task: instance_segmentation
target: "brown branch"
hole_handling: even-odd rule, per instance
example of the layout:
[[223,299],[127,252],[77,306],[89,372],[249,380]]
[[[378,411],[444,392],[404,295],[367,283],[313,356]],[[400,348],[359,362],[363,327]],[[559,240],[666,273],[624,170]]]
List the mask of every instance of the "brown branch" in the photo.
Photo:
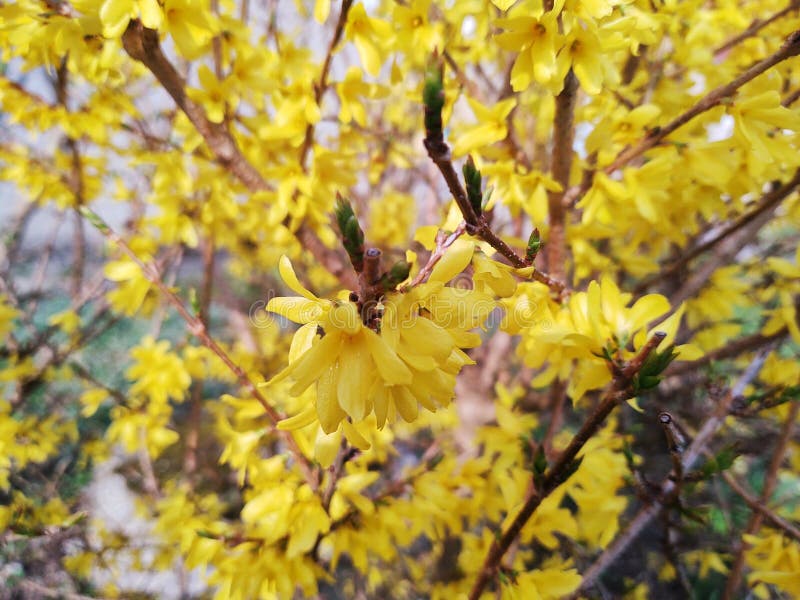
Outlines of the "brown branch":
[[[154,265],[142,261],[124,240],[117,234],[94,212],[84,205],[82,213],[108,240],[121,249],[142,271],[145,278],[158,289],[188,325],[188,331],[217,356],[236,377],[238,381],[262,406],[273,426],[284,418],[266,399],[247,374],[209,334],[203,321],[191,313],[173,290],[164,283]],[[281,437],[294,457],[307,482],[315,489],[318,483],[316,474],[310,462],[303,454],[290,432],[277,430],[277,434]]]
[[800,183],[800,169],[798,169],[789,181],[763,194],[754,208],[726,226],[711,238],[691,249],[677,260],[661,269],[658,273],[639,283],[634,289],[633,294],[640,294],[655,282],[671,276],[685,268],[692,260],[705,253],[733,234],[755,221],[758,217],[774,208],[795,191]]
[[[220,166],[233,175],[250,191],[270,190],[270,186],[258,171],[243,155],[225,124],[212,123],[208,119],[202,107],[194,103],[186,94],[185,82],[164,54],[159,44],[158,32],[145,27],[137,20],[132,20],[122,38],[124,48],[133,59],[142,62],[153,74],[204,139]],[[337,278],[347,287],[351,288],[355,287],[355,277],[349,266],[338,253],[329,249],[309,226],[303,224],[294,233],[301,245],[307,250]]]
[[743,337],[728,343],[724,346],[705,354],[697,360],[674,363],[664,372],[669,377],[675,377],[696,371],[701,367],[715,361],[738,357],[745,353],[755,351],[788,335],[788,327],[784,326],[771,335],[765,335],[758,333]]
[[550,419],[542,443],[545,453],[549,458],[552,451],[552,442],[557,432],[561,430],[563,419],[564,406],[567,396],[566,391],[567,387],[566,383],[557,378],[551,385],[550,390]]
[[[800,412],[800,402],[791,402],[787,417],[784,422],[767,470],[762,490],[759,499],[759,505],[766,505],[775,489],[777,482],[779,469],[785,457],[788,445],[793,433],[795,423]],[[724,591],[722,596],[723,600],[729,600],[735,596],[741,580],[745,559],[745,553],[749,546],[744,540],[744,535],[753,535],[759,530],[764,519],[764,514],[756,510],[751,515],[739,544],[738,550],[729,574]]]
[[[348,13],[351,7],[353,0],[343,0],[341,10],[336,25],[333,36],[330,41],[323,64],[318,82],[314,83],[314,95],[315,103],[319,105],[323,95],[328,88],[328,84],[327,80],[329,73],[332,60],[333,54],[340,41],[344,31],[347,20]],[[299,155],[299,163],[305,170],[305,161],[313,143],[315,128],[314,124],[309,123],[306,128],[304,139],[302,143]]]
[[631,386],[633,378],[640,370],[644,362],[667,335],[662,332],[656,332],[631,361],[621,368],[612,385],[592,414],[586,419],[567,447],[562,451],[552,466],[547,469],[539,486],[532,490],[527,500],[506,531],[501,534],[492,544],[481,569],[469,595],[469,600],[478,600],[486,587],[498,571],[503,557],[515,541],[525,525],[545,498],[567,478],[578,454],[589,439],[595,435],[612,411],[625,400],[634,396],[635,392]]
[[[524,268],[529,266],[527,262],[514,251],[507,243],[497,236],[491,228],[483,215],[478,216],[469,202],[466,191],[462,185],[453,165],[449,146],[442,140],[436,140],[426,137],[424,143],[430,157],[444,178],[449,190],[464,218],[467,233],[480,238],[489,244],[512,264],[516,268]],[[564,296],[569,293],[567,286],[561,281],[539,270],[534,270],[531,278],[544,284],[560,296]]]
[[566,282],[567,245],[566,240],[567,215],[563,201],[565,192],[569,184],[573,156],[574,114],[578,89],[578,81],[571,68],[565,77],[563,89],[556,98],[553,137],[553,149],[550,171],[553,179],[561,185],[561,191],[548,191],[549,232],[546,246],[547,268],[554,278]]
[[[581,574],[583,578],[579,589],[569,598],[578,598],[582,592],[594,586],[600,577],[630,545],[661,511],[674,500],[675,482],[668,477],[660,484],[661,497],[655,499],[644,507],[629,521],[628,525],[605,549],[590,567]],[[733,402],[756,377],[760,371],[772,348],[767,348],[762,351],[749,365],[733,387],[729,389],[718,405],[716,410],[704,423],[692,442],[682,456],[682,467],[684,472],[691,470],[699,457],[704,451],[707,445],[722,426],[730,411]]]
[[605,173],[610,175],[647,151],[661,143],[665,138],[697,116],[715,107],[731,96],[742,86],[769,69],[787,59],[796,56],[800,53],[800,30],[791,33],[779,50],[752,66],[729,83],[718,87],[707,94],[693,106],[664,126],[652,129],[638,144],[627,148],[620,152],[611,164],[604,169]]
[[732,475],[726,471],[721,474],[723,479],[731,488],[750,508],[758,513],[773,527],[779,530],[785,535],[791,538],[800,543],[800,528],[787,521],[763,504],[760,499],[753,495]]
[[781,105],[785,108],[789,107],[800,98],[800,87],[789,94],[781,101]]
[[738,34],[729,39],[713,51],[714,58],[717,58],[743,41],[755,35],[762,29],[791,12],[798,9],[800,2],[793,0],[787,7],[765,19],[755,18],[748,27]]

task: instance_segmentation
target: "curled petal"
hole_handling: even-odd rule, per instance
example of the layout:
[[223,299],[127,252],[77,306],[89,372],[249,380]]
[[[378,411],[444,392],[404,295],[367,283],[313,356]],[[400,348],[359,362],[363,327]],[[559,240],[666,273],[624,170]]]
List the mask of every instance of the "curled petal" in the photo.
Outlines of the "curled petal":
[[301,285],[294,271],[289,258],[284,254],[279,261],[279,272],[283,280],[290,289],[300,295],[312,301],[320,301],[317,297]]

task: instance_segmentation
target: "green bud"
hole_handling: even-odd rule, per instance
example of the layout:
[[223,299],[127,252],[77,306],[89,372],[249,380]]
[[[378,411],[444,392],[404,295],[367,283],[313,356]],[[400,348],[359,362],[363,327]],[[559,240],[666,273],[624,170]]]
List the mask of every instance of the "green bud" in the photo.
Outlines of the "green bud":
[[482,177],[480,172],[476,167],[474,161],[471,156],[468,156],[462,170],[464,177],[467,194],[470,203],[477,216],[480,216],[482,210],[483,198],[481,190]]
[[200,316],[200,304],[198,296],[196,289],[193,287],[189,289],[189,299],[193,312],[196,316]]
[[441,140],[443,136],[442,111],[445,102],[443,72],[443,64],[435,52],[427,67],[423,87],[424,121],[426,133],[426,138]]
[[529,238],[526,251],[526,261],[529,265],[533,263],[542,246],[539,229],[535,227]]
[[404,260],[400,260],[392,266],[390,270],[381,277],[380,282],[381,287],[386,291],[394,290],[400,283],[407,279],[411,269],[411,265]]
[[337,193],[337,198],[334,212],[338,227],[342,238],[342,242],[347,252],[353,266],[356,272],[361,272],[363,268],[364,240],[364,235],[349,201]]

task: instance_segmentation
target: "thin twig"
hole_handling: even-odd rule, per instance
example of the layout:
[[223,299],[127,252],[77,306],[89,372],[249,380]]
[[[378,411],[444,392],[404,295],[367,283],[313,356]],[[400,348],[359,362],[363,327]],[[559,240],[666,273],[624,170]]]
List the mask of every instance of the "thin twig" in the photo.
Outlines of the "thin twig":
[[[264,191],[272,189],[256,168],[245,158],[225,124],[219,124],[209,121],[202,107],[192,101],[186,93],[185,82],[164,54],[160,46],[158,32],[145,27],[137,20],[132,20],[122,37],[124,49],[133,59],[142,62],[153,74],[198,131],[216,158],[218,164],[233,175],[250,191]],[[301,245],[347,287],[353,289],[356,285],[354,273],[338,253],[328,248],[308,225],[302,224],[294,233]]]
[[[194,383],[191,394],[191,403],[184,459],[184,473],[191,474],[197,469],[197,452],[202,412],[203,380]],[[213,289],[215,256],[215,244],[209,237],[202,246],[203,262],[203,277],[199,300],[198,312],[197,316],[207,329],[210,323],[209,316]]]
[[[235,362],[209,334],[203,321],[191,313],[173,290],[165,284],[154,266],[141,260],[125,241],[118,235],[94,212],[84,206],[81,213],[111,242],[122,250],[141,270],[147,280],[154,285],[176,310],[187,324],[189,332],[196,337],[205,346],[221,359],[226,366],[236,377],[239,382],[262,406],[273,426],[284,418],[266,399],[244,370]],[[281,437],[294,457],[306,480],[315,490],[317,486],[317,477],[309,460],[305,457],[294,439],[289,432],[277,430],[277,434]]]
[[647,358],[667,335],[662,332],[656,332],[646,343],[635,357],[620,369],[611,387],[595,410],[584,422],[567,447],[563,450],[550,468],[544,473],[541,484],[531,492],[525,503],[508,528],[492,544],[481,569],[469,595],[469,600],[478,600],[486,587],[496,574],[503,557],[539,506],[568,476],[577,456],[588,440],[595,435],[612,411],[625,400],[634,396],[635,392],[631,386],[633,378],[639,371]]
[[789,35],[786,41],[776,52],[752,66],[732,81],[714,89],[683,113],[664,126],[652,129],[647,134],[639,143],[621,151],[612,163],[604,169],[605,173],[610,175],[650,149],[661,143],[665,138],[697,116],[715,107],[731,96],[741,87],[753,79],[779,63],[800,53],[800,29]]
[[[629,521],[628,525],[605,549],[590,567],[581,574],[583,578],[580,587],[571,598],[577,598],[581,592],[594,586],[600,577],[630,545],[649,524],[672,500],[676,485],[669,477],[660,485],[661,499],[655,499],[645,506]],[[705,422],[683,455],[682,466],[684,472],[690,471],[713,437],[723,425],[735,398],[741,395],[746,387],[756,378],[772,348],[766,348],[752,361],[733,387],[729,389],[718,405],[716,410]]]
[[[315,103],[319,105],[323,95],[328,88],[328,77],[334,52],[340,41],[344,31],[349,11],[352,5],[353,0],[343,0],[340,12],[333,35],[330,41],[320,73],[319,79],[314,85],[314,95]],[[313,143],[315,128],[314,124],[309,123],[306,128],[304,139],[300,150],[298,162],[305,170],[305,161]]]
[[713,54],[715,58],[719,57],[743,41],[756,35],[762,29],[791,12],[798,9],[800,2],[794,0],[785,8],[765,19],[755,18],[748,27],[722,44],[714,50]]
[[[464,218],[467,233],[480,238],[489,244],[512,264],[515,268],[524,268],[529,266],[523,258],[516,254],[514,250],[492,230],[483,215],[478,216],[470,204],[465,190],[462,185],[453,165],[449,147],[444,141],[439,145],[429,144],[430,140],[426,140],[426,146],[430,158],[436,164],[444,179]],[[531,277],[535,280],[546,285],[561,297],[569,293],[567,286],[562,282],[539,270],[534,270]]]
[[[773,493],[777,483],[779,470],[784,460],[788,444],[791,439],[800,409],[800,402],[793,402],[784,421],[776,446],[772,453],[772,457],[767,469],[762,490],[759,499],[759,504],[766,505]],[[748,545],[744,540],[744,535],[753,535],[759,530],[764,519],[764,513],[756,510],[751,515],[739,544],[735,559],[730,571],[722,597],[723,600],[729,600],[734,597],[739,586],[741,579],[745,561],[745,555]]]
[[761,514],[770,525],[779,530],[789,537],[793,538],[796,542],[800,542],[800,528],[787,521],[771,510],[761,502],[759,498],[750,493],[731,473],[726,471],[722,473],[722,478],[731,488],[753,510]]
[[756,202],[754,208],[726,226],[711,238],[693,248],[671,264],[661,268],[657,274],[639,283],[634,290],[634,294],[640,294],[656,281],[662,280],[678,272],[694,259],[710,250],[727,238],[752,222],[762,214],[775,207],[796,190],[800,182],[800,169],[798,169],[789,181],[763,194],[761,198]]
[[437,233],[436,240],[436,245],[427,262],[419,271],[412,281],[399,291],[407,291],[424,282],[428,279],[434,267],[444,255],[446,250],[466,231],[466,223],[462,221],[453,232],[448,235],[442,229]]

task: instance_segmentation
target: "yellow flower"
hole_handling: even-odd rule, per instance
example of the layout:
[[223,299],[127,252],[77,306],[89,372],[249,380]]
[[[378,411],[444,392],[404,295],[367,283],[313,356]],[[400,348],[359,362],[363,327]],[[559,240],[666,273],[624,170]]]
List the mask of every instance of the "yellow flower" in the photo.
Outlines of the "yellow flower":
[[0,338],[3,338],[13,327],[13,322],[21,313],[11,306],[6,295],[0,295]]
[[471,98],[466,99],[478,120],[478,124],[460,131],[454,145],[453,152],[454,156],[460,156],[472,151],[505,139],[508,132],[506,119],[516,105],[516,98],[510,98],[499,102],[490,108]]
[[556,74],[556,54],[562,43],[558,29],[557,17],[565,0],[559,0],[551,11],[538,16],[527,16],[496,20],[495,24],[506,30],[495,38],[500,48],[519,52],[512,68],[511,77],[511,84],[514,91],[522,91],[528,88],[532,80],[542,84],[549,84]]
[[103,35],[108,38],[116,38],[123,35],[131,19],[140,19],[144,26],[151,29],[158,29],[163,21],[163,12],[157,0],[105,0],[100,8],[99,15],[102,26]]
[[303,325],[295,334],[289,356],[289,365],[265,385],[271,385],[288,378],[293,382],[288,392],[299,397],[311,384],[316,384],[315,415],[308,409],[282,423],[282,428],[297,428],[306,426],[318,419],[324,433],[332,434],[342,426],[347,439],[355,445],[369,447],[368,443],[352,424],[361,422],[374,413],[378,429],[395,420],[398,413],[406,422],[416,419],[420,404],[432,412],[452,399],[456,373],[471,361],[461,349],[477,345],[481,338],[468,330],[480,325],[495,305],[489,295],[473,290],[463,290],[443,285],[469,265],[472,255],[472,245],[466,245],[466,250],[446,254],[433,271],[428,282],[407,293],[388,294],[381,304],[383,314],[379,333],[364,325],[357,305],[350,301],[320,299],[300,284],[287,257],[281,257],[279,271],[284,282],[301,297],[276,297],[269,302],[267,309]]
[[392,36],[391,26],[385,21],[369,17],[363,5],[359,3],[351,8],[348,16],[348,20],[345,30],[345,36],[355,44],[362,62],[367,73],[374,76],[378,74]]
[[283,255],[279,264],[279,271],[285,283],[302,297],[276,297],[269,302],[267,309],[303,325],[294,336],[289,365],[269,382],[274,383],[289,377],[295,382],[289,391],[294,395],[299,395],[313,383],[317,383],[316,411],[320,424],[326,433],[333,433],[346,416],[360,422],[375,409],[374,394],[380,386],[411,383],[411,372],[380,335],[363,325],[360,313],[355,302],[319,299],[300,284],[287,257]]

